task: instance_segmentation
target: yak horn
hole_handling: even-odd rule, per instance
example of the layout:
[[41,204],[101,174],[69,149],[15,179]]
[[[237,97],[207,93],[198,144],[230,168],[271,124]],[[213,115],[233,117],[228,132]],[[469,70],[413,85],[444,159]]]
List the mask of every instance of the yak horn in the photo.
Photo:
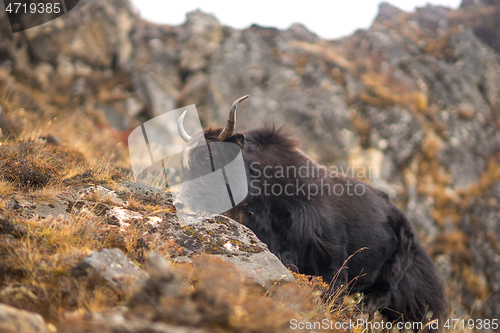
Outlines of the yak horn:
[[181,138],[186,142],[187,142],[192,138],[186,132],[183,125],[183,121],[185,116],[187,112],[187,110],[185,110],[178,119],[177,124],[177,126],[178,132]]
[[236,118],[236,110],[239,103],[249,97],[248,95],[241,97],[235,101],[232,105],[226,126],[221,133],[218,138],[222,142],[228,139],[234,133],[234,129]]

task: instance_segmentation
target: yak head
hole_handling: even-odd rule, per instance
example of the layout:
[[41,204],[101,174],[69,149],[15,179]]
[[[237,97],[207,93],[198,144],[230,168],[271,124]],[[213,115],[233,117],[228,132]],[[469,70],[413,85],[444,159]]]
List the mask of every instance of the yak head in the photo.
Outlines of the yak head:
[[240,133],[234,133],[237,106],[249,96],[243,96],[235,101],[231,107],[226,127],[216,129],[210,128],[191,136],[184,129],[183,122],[186,111],[178,118],[177,125],[179,135],[187,143],[182,153],[181,163],[183,178],[182,184],[174,201],[174,205],[178,213],[191,215],[198,214],[211,214],[222,213],[234,207],[246,197],[248,189],[245,167],[241,151],[245,141],[245,136]]

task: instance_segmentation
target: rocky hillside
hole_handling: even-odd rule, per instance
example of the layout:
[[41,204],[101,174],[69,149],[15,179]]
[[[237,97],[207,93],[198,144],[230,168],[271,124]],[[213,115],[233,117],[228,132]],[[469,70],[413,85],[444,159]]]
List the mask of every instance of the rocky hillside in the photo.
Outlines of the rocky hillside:
[[[117,183],[127,176],[126,138],[129,132],[142,121],[185,105],[196,104],[204,125],[224,123],[229,105],[237,98],[247,94],[251,96],[239,112],[237,129],[246,129],[273,123],[277,126],[285,126],[303,141],[303,150],[319,162],[340,167],[375,166],[380,173],[362,179],[387,192],[412,220],[447,285],[451,318],[500,318],[500,37],[500,0],[464,0],[458,11],[430,5],[408,14],[383,2],[370,30],[360,30],[341,40],[325,41],[297,24],[284,31],[256,26],[243,30],[235,30],[225,26],[214,17],[198,11],[188,14],[185,23],[179,26],[155,25],[141,20],[126,0],[87,1],[62,18],[18,34],[11,34],[4,10],[0,11],[0,125],[3,131],[1,154],[8,156],[7,148],[25,151],[28,165],[35,163],[28,156],[40,148],[18,147],[28,141],[37,146],[57,139],[56,151],[74,164],[63,169],[43,164],[37,165],[40,175],[51,174],[53,179],[35,178],[43,186],[33,187],[31,175],[23,178],[2,171],[3,186],[11,190],[0,190],[2,210],[11,220],[16,216],[15,207],[31,193],[56,180],[57,185],[73,186],[77,192],[90,185],[102,185],[114,175]],[[151,215],[155,208],[145,215],[170,221],[168,216]],[[79,202],[74,193],[67,193],[71,202]],[[122,193],[122,183],[109,189]],[[131,205],[123,194],[120,205]],[[53,315],[41,314],[52,323]],[[97,215],[110,218],[108,206],[105,214]],[[10,285],[0,280],[0,288]]]

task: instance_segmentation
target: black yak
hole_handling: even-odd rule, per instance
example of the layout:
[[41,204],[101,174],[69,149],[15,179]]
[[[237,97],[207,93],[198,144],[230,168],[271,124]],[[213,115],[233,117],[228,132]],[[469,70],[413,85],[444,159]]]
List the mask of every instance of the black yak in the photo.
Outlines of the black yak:
[[[443,287],[430,258],[417,239],[414,229],[403,213],[391,202],[386,194],[354,178],[334,173],[320,166],[299,150],[299,142],[275,128],[261,128],[238,133],[234,132],[235,113],[239,102],[249,96],[244,96],[233,103],[226,128],[208,129],[190,138],[182,124],[184,114],[178,119],[178,131],[190,148],[199,145],[199,140],[206,140],[210,148],[220,142],[235,143],[241,150],[245,166],[248,195],[237,207],[242,217],[242,223],[251,229],[287,267],[302,274],[320,276],[328,283],[333,282],[332,289],[352,280],[349,291],[364,293],[368,313],[378,310],[391,321],[395,320],[427,323],[427,314],[431,312],[434,319],[442,318],[445,310]],[[220,157],[221,152],[208,148],[202,157],[193,153],[182,163],[186,173],[193,172],[198,166]],[[192,200],[185,200],[191,188],[182,185],[174,205],[179,212],[193,212],[193,208],[203,195],[204,191],[198,183],[197,192],[202,196]]]

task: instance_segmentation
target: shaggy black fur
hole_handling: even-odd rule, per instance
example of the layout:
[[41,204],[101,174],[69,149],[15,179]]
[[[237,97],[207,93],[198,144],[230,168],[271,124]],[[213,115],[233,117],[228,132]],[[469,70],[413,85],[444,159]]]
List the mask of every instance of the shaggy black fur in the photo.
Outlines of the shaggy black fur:
[[[232,135],[227,141],[240,145],[245,163],[249,187],[249,195],[239,206],[244,224],[252,230],[286,266],[303,274],[320,276],[328,283],[332,283],[332,290],[342,284],[351,281],[350,292],[364,292],[368,306],[368,311],[380,310],[389,320],[413,321],[427,323],[426,314],[430,311],[435,320],[443,317],[445,309],[443,287],[430,258],[418,241],[413,227],[403,213],[391,202],[386,194],[353,178],[341,175],[330,174],[318,165],[298,149],[299,142],[277,129],[258,129]],[[221,129],[209,129],[204,132],[207,141],[218,141],[217,136]],[[357,184],[357,193],[364,189],[363,195],[349,195],[345,190],[351,187],[351,194]],[[302,167],[302,173],[293,175],[290,165],[297,171]],[[312,195],[316,186],[325,191]],[[328,193],[327,188],[336,186],[337,191]],[[282,177],[278,170],[286,170],[290,171]],[[288,195],[278,191],[286,187]],[[345,193],[338,195],[342,186]]]

